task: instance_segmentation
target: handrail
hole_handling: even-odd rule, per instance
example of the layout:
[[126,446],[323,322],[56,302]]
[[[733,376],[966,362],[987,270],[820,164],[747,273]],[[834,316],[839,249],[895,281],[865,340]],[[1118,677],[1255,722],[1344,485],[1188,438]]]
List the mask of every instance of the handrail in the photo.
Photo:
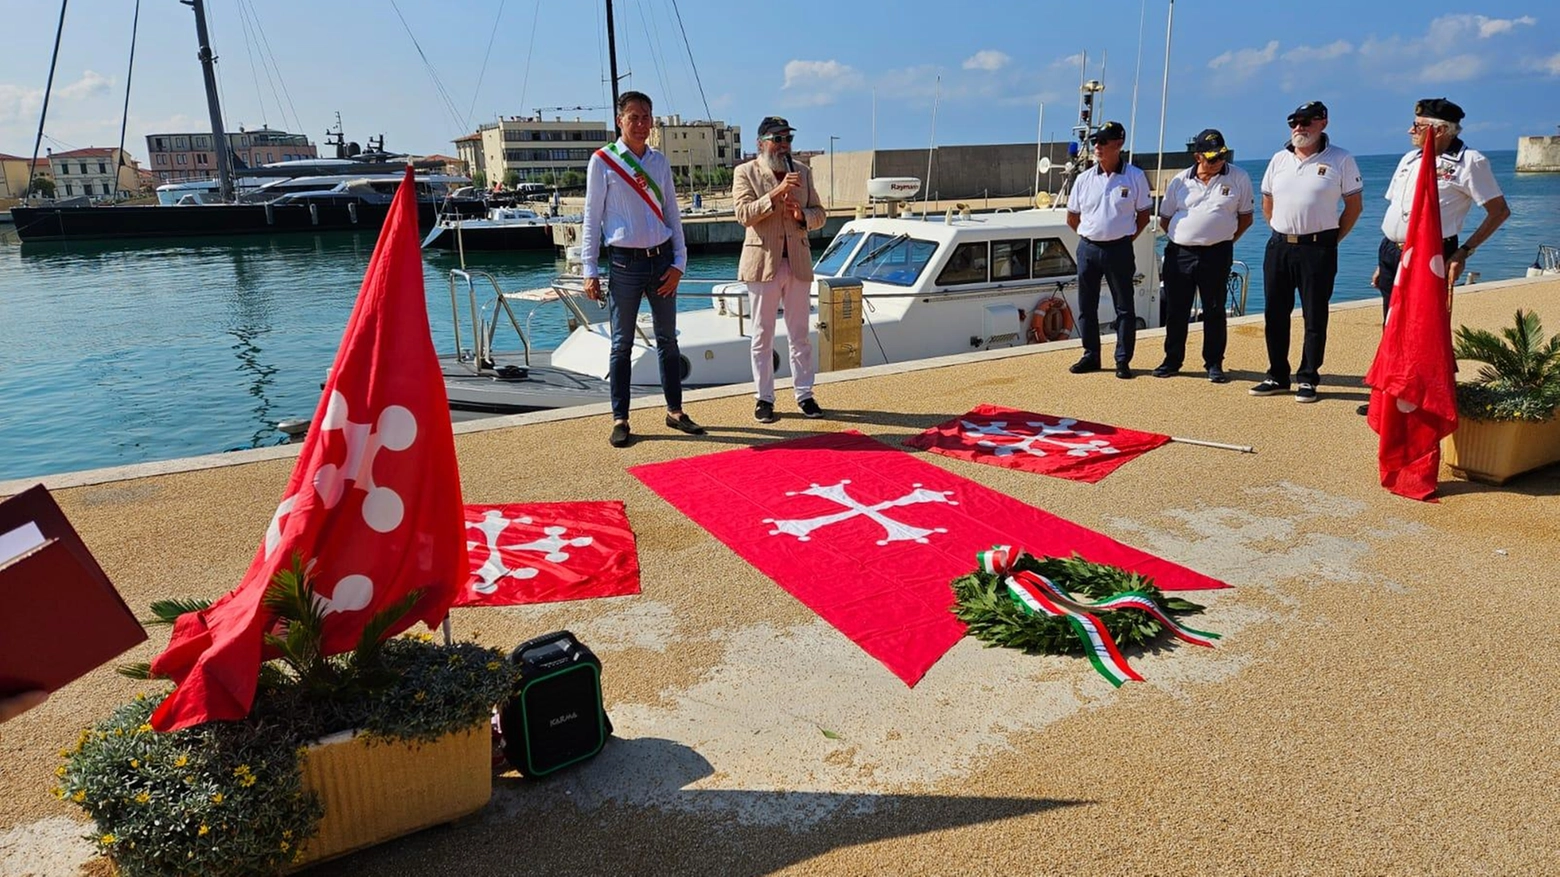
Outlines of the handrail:
[[[456,343],[456,360],[463,363],[468,361],[460,345],[460,327],[457,279],[465,280],[469,308],[471,315],[474,347],[471,360],[477,372],[493,366],[493,339],[496,329],[498,307],[503,308],[521,341],[525,364],[530,367],[530,349],[529,340],[503,293],[496,278],[491,273],[451,268],[448,281],[452,311],[452,322]],[[494,320],[490,323],[482,319],[475,292],[475,281],[480,278],[487,281],[494,291],[495,307]]]

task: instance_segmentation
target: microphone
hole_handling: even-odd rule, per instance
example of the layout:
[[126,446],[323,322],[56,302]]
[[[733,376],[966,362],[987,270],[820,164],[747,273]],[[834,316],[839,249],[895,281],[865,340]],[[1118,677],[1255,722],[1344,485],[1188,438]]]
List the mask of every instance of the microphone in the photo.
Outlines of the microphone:
[[[785,160],[789,173],[795,173],[796,171],[794,161],[790,153],[786,152],[784,155]],[[805,219],[799,220],[799,224],[802,228],[806,229],[806,223]]]

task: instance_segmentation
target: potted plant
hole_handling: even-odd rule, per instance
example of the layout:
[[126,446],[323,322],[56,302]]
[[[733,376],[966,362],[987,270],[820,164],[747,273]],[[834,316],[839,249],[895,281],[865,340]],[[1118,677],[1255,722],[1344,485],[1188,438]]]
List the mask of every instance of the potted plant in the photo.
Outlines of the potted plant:
[[[519,669],[496,651],[468,643],[440,644],[425,636],[384,637],[416,601],[417,593],[373,618],[353,652],[326,658],[318,648],[325,616],[308,568],[295,557],[291,568],[279,571],[266,591],[265,602],[280,621],[266,642],[278,657],[262,666],[255,706],[244,720],[207,723],[172,733],[155,733],[148,720],[165,695],[138,695],[64,751],[56,795],[80,805],[97,823],[92,837],[122,875],[272,875],[342,854],[479,810],[491,795],[491,746],[488,724],[492,706],[510,694]],[[153,605],[154,614],[165,623],[205,605],[194,601],[164,601]],[[124,668],[128,674],[150,679],[148,667]]]
[[1499,485],[1519,474],[1560,460],[1560,350],[1560,334],[1545,337],[1539,315],[1518,309],[1512,326],[1502,329],[1500,334],[1460,325],[1454,337],[1455,358],[1483,363],[1474,382],[1458,382],[1457,391],[1459,426],[1445,441],[1444,458],[1453,471],[1470,479]]

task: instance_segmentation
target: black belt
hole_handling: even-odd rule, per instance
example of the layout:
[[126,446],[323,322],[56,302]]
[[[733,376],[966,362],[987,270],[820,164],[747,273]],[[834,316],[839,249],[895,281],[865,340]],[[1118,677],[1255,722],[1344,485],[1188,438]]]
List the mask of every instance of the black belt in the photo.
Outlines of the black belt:
[[[1449,250],[1456,250],[1459,240],[1457,234],[1443,239],[1443,248]],[[1387,242],[1401,250],[1404,242],[1394,241],[1389,238],[1384,238]]]
[[671,251],[671,243],[669,239],[660,244],[647,248],[636,248],[613,245],[608,248],[612,253],[622,253],[630,258],[643,259],[651,259]]
[[1275,231],[1272,236],[1273,240],[1291,244],[1336,244],[1338,240],[1338,232],[1335,228],[1316,233],[1295,235],[1282,233]]
[[1205,250],[1223,247],[1227,247],[1233,244],[1233,240],[1223,241],[1210,244],[1198,245],[1179,244],[1172,241],[1168,243],[1181,249],[1194,250]]
[[1130,235],[1107,241],[1098,241],[1091,239],[1085,237],[1081,239],[1095,246],[1102,247],[1116,245],[1129,242],[1133,239]]

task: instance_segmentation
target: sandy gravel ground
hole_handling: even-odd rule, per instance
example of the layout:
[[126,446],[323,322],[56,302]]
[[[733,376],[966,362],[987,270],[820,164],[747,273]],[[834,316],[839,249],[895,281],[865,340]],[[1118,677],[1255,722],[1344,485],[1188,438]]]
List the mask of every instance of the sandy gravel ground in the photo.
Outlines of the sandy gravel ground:
[[[604,414],[464,433],[457,438],[465,497],[472,502],[624,498],[639,536],[644,593],[632,598],[457,613],[456,634],[501,647],[566,626],[601,655],[616,738],[596,760],[542,783],[503,776],[484,814],[314,869],[316,875],[1093,873],[1098,874],[1548,874],[1560,869],[1560,643],[1553,571],[1560,566],[1560,466],[1497,488],[1448,479],[1439,505],[1400,500],[1376,486],[1375,438],[1355,411],[1378,330],[1379,307],[1368,303],[1335,311],[1321,403],[1247,396],[1265,365],[1260,318],[1232,328],[1228,362],[1236,383],[1066,374],[1075,349],[978,356],[942,367],[822,383],[817,394],[832,418],[806,422],[783,400],[780,424],[754,424],[746,393],[696,392],[687,408],[713,431],[700,439],[665,431],[652,408],[635,416],[644,437],[625,452],[608,448]],[[1231,582],[1197,625],[1226,635],[1216,651],[1172,647],[1132,658],[1148,682],[1113,690],[1082,661],[985,649],[965,639],[912,690],[630,476],[623,467],[838,428],[855,428],[891,444],[984,401],[1258,448],[1251,456],[1172,443],[1091,486],[933,457],[931,461],[1015,497]],[[59,489],[60,501],[133,607],[170,594],[218,596],[243,573],[292,465],[285,451],[231,457],[248,463]],[[90,855],[76,811],[48,797],[58,749],[138,687],[103,669],[0,730],[0,874],[76,875]],[[1498,329],[1518,306],[1534,307],[1560,329],[1560,283],[1517,281],[1458,296],[1456,321]],[[1162,351],[1158,332],[1141,336],[1136,366],[1151,369]],[[127,657],[150,660],[167,632]]]

